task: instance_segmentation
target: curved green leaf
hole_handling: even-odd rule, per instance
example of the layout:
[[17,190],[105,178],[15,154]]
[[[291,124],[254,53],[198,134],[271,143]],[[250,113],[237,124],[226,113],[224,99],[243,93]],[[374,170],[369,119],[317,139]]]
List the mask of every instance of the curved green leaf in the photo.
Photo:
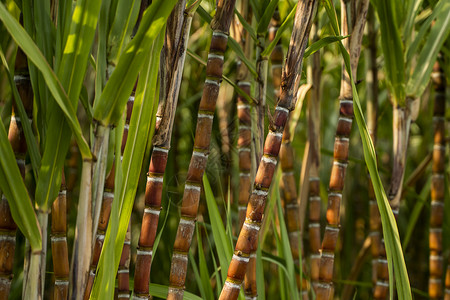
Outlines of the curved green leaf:
[[0,188],[8,201],[13,219],[16,223],[21,231],[29,241],[33,251],[40,251],[42,248],[42,241],[38,221],[35,214],[25,185],[22,179],[13,151],[9,142],[7,134],[2,122],[0,122]]

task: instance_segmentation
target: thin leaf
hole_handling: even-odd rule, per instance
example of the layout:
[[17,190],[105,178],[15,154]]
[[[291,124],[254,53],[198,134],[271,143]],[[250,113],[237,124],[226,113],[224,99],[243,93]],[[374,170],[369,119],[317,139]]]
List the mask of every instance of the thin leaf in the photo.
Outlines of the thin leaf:
[[258,21],[259,21],[257,29],[257,34],[259,35],[264,34],[266,33],[271,19],[278,5],[279,0],[271,0],[268,6],[266,7],[262,16]]
[[[167,299],[168,291],[169,287],[167,286],[151,283],[150,284],[150,294],[155,297]],[[184,300],[201,300],[203,299],[193,294],[186,291],[185,290],[183,297]]]
[[313,54],[322,48],[328,45],[342,40],[349,37],[350,36],[328,36],[323,38],[322,38],[313,43],[308,47],[306,49],[304,54],[304,58],[306,58],[311,55]]
[[233,253],[233,246],[227,236],[218,207],[206,174],[203,177],[203,184],[208,212],[211,223],[212,230],[217,253],[220,263],[222,277],[224,281],[227,277],[228,267],[232,257]]
[[23,122],[21,122],[25,137],[27,146],[27,150],[30,156],[33,172],[36,179],[38,178],[38,172],[40,167],[41,159],[38,146],[32,130],[30,122],[28,122],[28,117],[20,97],[19,93],[15,84],[13,76],[11,73],[2,49],[0,49],[0,57],[8,75],[8,78],[15,101],[19,116]]
[[255,30],[252,27],[239,12],[236,8],[235,11],[234,11],[242,25],[246,31],[247,32],[248,32],[251,38],[256,42],[258,41]]
[[25,185],[23,181],[11,146],[9,142],[7,134],[2,122],[0,122],[0,188],[8,201],[13,219],[16,223],[21,231],[29,241],[33,251],[40,251],[42,248],[42,240],[39,225]]

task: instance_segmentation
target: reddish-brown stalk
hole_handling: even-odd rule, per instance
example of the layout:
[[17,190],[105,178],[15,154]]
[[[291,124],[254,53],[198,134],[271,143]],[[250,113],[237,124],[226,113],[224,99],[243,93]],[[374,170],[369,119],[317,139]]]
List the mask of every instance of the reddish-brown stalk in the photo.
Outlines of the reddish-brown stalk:
[[67,237],[67,201],[66,194],[67,192],[64,174],[63,172],[61,183],[61,187],[58,196],[52,205],[51,218],[51,243],[54,279],[54,285],[53,300],[63,300],[68,299],[69,289],[69,263]]
[[188,262],[188,253],[195,227],[195,219],[197,214],[201,191],[202,179],[206,166],[210,146],[212,126],[218,94],[223,72],[224,54],[226,48],[230,25],[234,14],[235,0],[218,0],[216,13],[211,23],[211,27],[213,31],[206,69],[206,79],[198,113],[197,126],[194,141],[194,147],[188,171],[184,192],[181,208],[181,216],[175,240],[172,258],[170,277],[170,285],[168,299],[183,299],[185,281]]
[[445,101],[446,79],[443,71],[438,62],[436,62],[433,68],[432,77],[431,75],[434,91],[435,91],[433,119],[434,127],[434,138],[433,153],[432,174],[431,197],[431,211],[430,222],[429,245],[430,250],[429,263],[429,269],[430,273],[429,282],[429,293],[430,299],[442,299],[443,294],[442,281],[443,272],[442,239],[442,229],[444,214],[445,180]]
[[[340,96],[340,114],[337,127],[334,146],[334,156],[329,186],[327,214],[326,212],[327,223],[322,244],[322,250],[319,269],[319,283],[316,290],[318,300],[325,300],[332,299],[334,291],[333,284],[333,279],[334,259],[340,224],[340,217],[339,215],[345,176],[348,161],[349,139],[351,131],[353,118],[353,98],[350,77],[343,65]],[[342,34],[347,35],[352,32],[352,36],[344,41],[344,45],[350,54],[351,72],[355,79],[360,52],[361,44],[369,1],[362,1],[355,14],[351,16],[354,24],[349,24],[347,12],[347,1],[341,0],[341,22]]]
[[450,300],[450,258],[448,262],[447,269],[445,279],[445,293],[444,300]]
[[280,93],[272,122],[267,136],[265,142],[263,154],[256,176],[253,191],[250,197],[245,221],[240,233],[235,249],[233,257],[228,269],[228,273],[227,278],[219,299],[237,299],[246,271],[250,256],[256,250],[258,242],[258,235],[263,217],[268,193],[276,167],[278,155],[280,151],[283,131],[290,112],[295,107],[295,85],[299,83],[302,60],[316,8],[317,1],[313,0],[299,2],[297,7],[292,35],[285,65],[282,77]]
[[[320,180],[319,176],[320,156],[320,83],[321,77],[320,52],[317,52],[312,55],[311,62],[311,70],[308,74],[312,85],[312,89],[309,94],[308,103],[308,130],[309,152],[310,157],[308,198],[309,206],[309,222],[308,227],[310,250],[310,277],[312,286],[315,291],[319,278],[320,252],[320,243],[321,239],[320,226],[321,202],[320,193]],[[311,32],[313,41],[318,40],[317,23],[314,23]]]
[[[8,139],[14,152],[16,160],[23,179],[25,176],[25,159],[27,151],[27,147],[25,137],[22,126],[22,122],[28,122],[32,120],[33,94],[28,69],[27,58],[21,49],[18,49],[15,64],[15,73],[14,80],[26,112],[28,117],[28,120],[21,120],[19,116],[15,114],[16,110],[14,103],[13,105],[8,135]],[[9,294],[13,275],[13,267],[17,226],[13,220],[8,202],[3,194],[0,204],[0,299],[7,299]]]
[[171,140],[172,130],[181,82],[187,45],[193,14],[188,8],[185,12],[185,1],[179,1],[172,12],[168,20],[166,32],[165,45],[163,49],[160,70],[161,81],[160,98],[157,114],[156,129],[153,141],[153,150],[150,163],[145,194],[145,206],[139,242],[134,280],[134,291],[136,299],[149,299],[149,291],[150,273],[154,246],[161,207],[163,181]]

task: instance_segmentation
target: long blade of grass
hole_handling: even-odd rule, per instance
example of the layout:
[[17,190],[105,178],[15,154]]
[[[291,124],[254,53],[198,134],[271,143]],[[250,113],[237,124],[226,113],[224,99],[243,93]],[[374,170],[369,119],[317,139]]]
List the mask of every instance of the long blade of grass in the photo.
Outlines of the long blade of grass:
[[[210,280],[206,261],[205,254],[203,248],[202,237],[199,230],[199,226],[196,227],[197,235],[198,250],[200,278],[199,286],[201,283],[202,291],[203,291],[202,296],[203,299],[214,299],[214,293],[210,283]],[[190,259],[190,263],[194,261],[194,259]]]
[[[167,299],[168,291],[169,287],[167,286],[151,283],[150,284],[150,294],[155,297]],[[202,300],[202,298],[195,295],[186,291],[184,293],[183,299],[186,300]]]
[[218,255],[221,268],[222,279],[224,280],[227,278],[228,266],[233,254],[233,246],[226,233],[218,207],[208,179],[205,173],[203,177],[203,183],[205,194],[206,201],[209,217],[211,221],[211,225],[216,248]]
[[262,16],[258,21],[259,21],[257,29],[257,34],[263,34],[267,32],[270,21],[278,5],[279,0],[271,0],[268,6],[266,7]]
[[[397,225],[379,175],[376,160],[376,152],[365,121],[362,110],[358,94],[351,71],[349,55],[342,43],[343,42],[339,42],[339,46],[344,59],[347,71],[350,76],[354,101],[354,113],[363,145],[364,158],[372,181],[378,206],[380,212],[388,262],[390,287],[390,292],[391,298],[393,297],[394,279],[393,275],[395,275],[397,291],[399,299],[412,299],[409,280],[399,236]],[[337,36],[339,33],[339,28],[336,21],[337,20],[336,13],[330,0],[326,0],[325,5],[329,19],[331,20],[333,31]]]
[[20,174],[12,148],[9,142],[7,134],[2,122],[0,122],[0,163],[1,167],[0,172],[0,188],[7,199],[9,204],[12,216],[21,231],[29,241],[33,251],[40,251],[42,248],[42,241],[38,221],[35,214],[25,185]]
[[16,42],[26,54],[29,60],[33,62],[42,73],[51,92],[64,114],[71,127],[74,134],[76,136],[80,151],[84,157],[89,158],[90,154],[89,146],[82,136],[80,125],[76,117],[76,113],[65,91],[62,85],[46,60],[42,53],[30,37],[22,27],[8,12],[4,5],[0,2],[0,18]]
[[408,96],[419,97],[424,91],[428,83],[433,65],[437,57],[439,51],[446,40],[450,32],[450,0],[443,0],[437,4],[434,10],[438,12],[437,16],[422,50],[419,55],[416,66],[412,75],[409,79],[406,88],[406,92]]
[[170,13],[176,2],[175,0],[159,0],[153,2],[145,12],[136,35],[123,52],[118,61],[116,68],[109,79],[101,96],[94,104],[94,118],[105,126],[117,123],[121,117],[127,101],[136,80],[139,72],[143,66],[143,62],[151,47],[165,23]]
[[[137,87],[133,109],[126,146],[124,152],[122,166],[122,183],[119,191],[117,190],[114,201],[117,203],[120,214],[117,218],[110,220],[105,238],[104,249],[113,248],[114,250],[113,261],[102,252],[97,270],[97,274],[91,294],[91,299],[98,299],[105,288],[113,283],[118,268],[124,241],[130,218],[139,179],[147,138],[151,138],[150,130],[151,124],[155,122],[155,117],[152,113],[159,91],[157,82],[159,61],[159,57],[164,41],[164,27],[163,27],[154,43],[144,64],[144,68]],[[106,272],[109,264],[114,267],[113,272]]]

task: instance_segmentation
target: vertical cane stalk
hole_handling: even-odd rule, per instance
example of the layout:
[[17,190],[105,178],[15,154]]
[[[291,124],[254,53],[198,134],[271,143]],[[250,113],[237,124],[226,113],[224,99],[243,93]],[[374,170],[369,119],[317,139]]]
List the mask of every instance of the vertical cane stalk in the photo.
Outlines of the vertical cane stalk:
[[428,288],[430,299],[442,299],[443,294],[442,283],[443,270],[442,241],[442,228],[444,213],[445,181],[445,100],[446,80],[443,71],[438,62],[436,62],[431,76],[434,90],[435,91],[433,119],[434,127],[434,139],[432,169],[431,202],[430,230],[429,237],[429,246],[430,250],[429,263],[429,267],[430,275]]
[[160,91],[160,101],[158,106],[153,148],[147,178],[145,197],[145,208],[141,228],[134,281],[134,291],[136,299],[148,299],[149,293],[150,272],[153,254],[153,248],[155,241],[161,207],[163,180],[169,152],[176,109],[177,105],[190,29],[193,15],[199,3],[192,4],[186,9],[186,1],[179,1],[169,17],[166,31],[165,46],[161,56],[160,75],[162,77]]
[[53,300],[63,300],[68,299],[69,289],[69,260],[68,255],[67,232],[67,204],[66,193],[67,193],[64,175],[63,176],[60,191],[57,198],[52,204],[51,221],[51,242],[54,279],[54,285]]
[[194,147],[188,171],[181,208],[181,217],[175,240],[170,273],[170,286],[168,299],[182,299],[183,295],[188,261],[187,255],[191,244],[200,197],[202,179],[206,166],[210,146],[212,126],[215,108],[223,72],[224,54],[226,47],[235,4],[235,0],[220,0],[217,5],[216,13],[211,23],[211,27],[213,32],[206,69],[206,78],[202,97],[198,113],[197,126],[194,141]]
[[299,79],[300,75],[302,60],[316,8],[317,1],[312,0],[310,1],[302,1],[298,4],[289,48],[281,82],[281,89],[273,120],[265,142],[264,151],[257,173],[255,180],[254,189],[250,197],[245,221],[239,236],[235,249],[233,257],[228,269],[227,279],[223,288],[219,299],[237,299],[240,290],[240,286],[244,278],[251,253],[256,251],[258,240],[258,235],[263,217],[268,191],[271,185],[277,162],[277,158],[280,151],[283,131],[290,112],[294,107],[295,101],[294,92],[296,91],[295,86]]
[[[310,275],[312,287],[315,291],[319,279],[320,251],[320,242],[321,238],[320,227],[321,202],[320,193],[320,180],[319,176],[320,156],[320,83],[321,77],[320,52],[317,52],[312,55],[311,64],[309,67],[308,79],[312,85],[312,90],[309,94],[308,105],[308,135],[310,160],[308,197],[309,207],[309,220],[308,229],[310,249]],[[311,29],[312,39],[313,41],[318,39],[317,33],[318,33],[317,23],[315,23]]]
[[[340,204],[344,187],[344,182],[348,161],[349,141],[353,120],[353,101],[352,86],[350,81],[350,77],[343,63],[342,72],[340,97],[340,113],[338,121],[334,145],[333,163],[331,173],[329,187],[327,213],[326,212],[327,223],[322,244],[322,250],[319,269],[319,283],[316,291],[318,300],[327,300],[333,297],[334,292],[333,281],[333,275],[335,251],[339,233],[340,221]],[[355,15],[348,15],[350,1],[341,0],[341,26],[343,36],[352,33],[351,38],[344,40],[343,44],[350,54],[351,71],[354,79],[356,76],[357,67],[360,54],[361,44],[365,24],[369,1],[363,1],[355,12]]]

